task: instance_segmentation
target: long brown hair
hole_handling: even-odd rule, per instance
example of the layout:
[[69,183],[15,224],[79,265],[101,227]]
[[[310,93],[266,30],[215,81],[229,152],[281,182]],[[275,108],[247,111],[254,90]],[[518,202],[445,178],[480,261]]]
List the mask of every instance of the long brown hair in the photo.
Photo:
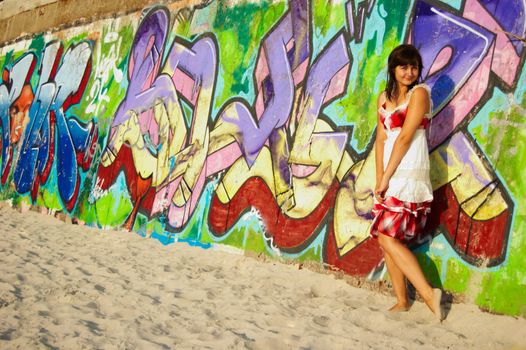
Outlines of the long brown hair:
[[414,83],[409,86],[409,90],[420,82],[422,69],[423,68],[421,56],[417,48],[409,44],[402,44],[393,49],[388,58],[388,68],[387,81],[385,90],[387,97],[391,102],[398,98],[399,91],[396,82],[395,73],[395,69],[397,66],[412,65],[419,68],[418,76]]

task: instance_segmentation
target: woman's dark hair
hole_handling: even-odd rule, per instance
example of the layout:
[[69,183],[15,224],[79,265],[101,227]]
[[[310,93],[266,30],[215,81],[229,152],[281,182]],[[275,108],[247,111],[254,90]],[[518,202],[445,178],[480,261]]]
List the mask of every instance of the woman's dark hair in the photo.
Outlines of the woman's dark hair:
[[398,66],[412,65],[419,68],[418,76],[414,83],[408,88],[410,89],[420,82],[422,69],[423,68],[421,56],[417,48],[409,44],[402,44],[393,49],[388,58],[388,70],[386,87],[385,91],[388,99],[391,101],[395,100],[398,96],[399,92],[397,87],[395,75],[395,68]]

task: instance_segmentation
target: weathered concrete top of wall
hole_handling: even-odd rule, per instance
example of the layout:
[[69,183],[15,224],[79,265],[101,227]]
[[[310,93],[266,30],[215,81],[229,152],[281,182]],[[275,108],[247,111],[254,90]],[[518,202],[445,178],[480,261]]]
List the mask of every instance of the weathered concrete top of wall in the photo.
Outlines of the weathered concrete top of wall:
[[67,27],[71,25],[91,22],[95,19],[138,11],[149,5],[158,4],[173,4],[177,7],[193,6],[205,1],[198,0],[89,0],[91,6],[86,6],[86,0],[5,0],[0,2],[0,45],[33,34]]
[[0,20],[8,18],[23,12],[29,11],[38,7],[46,5],[54,2],[58,2],[58,0],[27,0],[22,2],[17,0],[4,0],[0,2]]
[[46,5],[54,2],[58,2],[58,0],[27,0],[22,2],[18,0],[4,0],[0,2],[0,19],[5,19],[13,16],[23,12],[29,11],[38,7]]

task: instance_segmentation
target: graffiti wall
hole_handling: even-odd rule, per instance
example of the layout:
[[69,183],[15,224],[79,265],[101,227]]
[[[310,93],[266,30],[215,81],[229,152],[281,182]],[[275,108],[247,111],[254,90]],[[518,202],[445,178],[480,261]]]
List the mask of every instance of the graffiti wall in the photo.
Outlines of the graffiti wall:
[[526,199],[526,187],[521,177],[526,153],[525,123],[526,93],[525,48],[526,2],[522,0],[383,0],[247,2],[227,3],[216,0],[191,8],[149,7],[140,12],[25,40],[0,48],[1,198],[17,206],[35,206],[67,214],[76,223],[106,228],[124,228],[167,244],[177,241],[208,248],[246,251],[298,261],[310,261],[372,280],[388,278],[377,242],[368,236],[373,202],[376,99],[385,86],[387,55],[399,43],[411,43],[420,49],[424,63],[422,77],[432,90],[433,114],[428,136],[435,200],[424,238],[412,246],[430,281],[488,310],[526,316],[526,213],[520,204]]

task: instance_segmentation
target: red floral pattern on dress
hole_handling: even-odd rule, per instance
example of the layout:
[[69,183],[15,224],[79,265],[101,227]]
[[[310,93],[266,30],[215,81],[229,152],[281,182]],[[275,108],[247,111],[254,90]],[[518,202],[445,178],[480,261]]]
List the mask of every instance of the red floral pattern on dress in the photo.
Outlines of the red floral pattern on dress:
[[[384,127],[389,130],[403,126],[407,113],[407,107],[400,109],[396,109],[386,118],[382,112],[381,114],[381,121]],[[429,124],[429,118],[424,117],[419,127],[426,129]],[[382,106],[383,109],[386,110],[386,102]]]

